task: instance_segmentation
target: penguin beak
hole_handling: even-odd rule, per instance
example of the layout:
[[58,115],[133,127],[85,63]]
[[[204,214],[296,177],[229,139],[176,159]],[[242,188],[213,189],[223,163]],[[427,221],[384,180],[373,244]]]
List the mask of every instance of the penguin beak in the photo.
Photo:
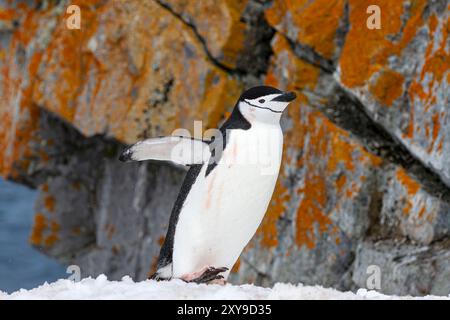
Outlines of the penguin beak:
[[285,102],[289,102],[293,101],[296,97],[296,94],[293,92],[286,92],[284,93],[279,95],[273,99],[272,100],[272,101]]

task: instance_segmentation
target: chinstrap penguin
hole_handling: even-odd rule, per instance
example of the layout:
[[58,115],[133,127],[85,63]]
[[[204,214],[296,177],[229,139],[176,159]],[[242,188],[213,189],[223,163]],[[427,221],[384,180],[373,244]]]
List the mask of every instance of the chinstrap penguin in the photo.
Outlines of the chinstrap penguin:
[[[246,245],[254,235],[264,216],[272,196],[280,168],[283,142],[280,120],[283,111],[297,96],[292,92],[283,92],[270,86],[258,86],[245,91],[238,100],[230,116],[219,129],[220,144],[215,143],[184,137],[174,136],[148,139],[137,143],[124,151],[118,159],[125,161],[160,160],[190,166],[172,211],[165,240],[160,252],[157,269],[151,279],[164,280],[178,278],[188,282],[209,282],[226,281],[230,271]],[[244,156],[238,161],[240,155],[254,156],[263,148],[269,165],[264,161],[249,161],[248,156]]]

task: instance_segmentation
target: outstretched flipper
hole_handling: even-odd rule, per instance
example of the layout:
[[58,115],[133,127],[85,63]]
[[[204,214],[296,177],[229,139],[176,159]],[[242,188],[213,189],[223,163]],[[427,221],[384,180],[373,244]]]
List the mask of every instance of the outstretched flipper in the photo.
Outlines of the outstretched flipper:
[[141,141],[128,148],[120,155],[119,160],[124,162],[131,161],[155,160],[162,161],[169,161],[181,165],[203,164],[209,158],[210,154],[209,146],[207,142],[187,137],[177,136],[170,136],[168,137],[153,138]]

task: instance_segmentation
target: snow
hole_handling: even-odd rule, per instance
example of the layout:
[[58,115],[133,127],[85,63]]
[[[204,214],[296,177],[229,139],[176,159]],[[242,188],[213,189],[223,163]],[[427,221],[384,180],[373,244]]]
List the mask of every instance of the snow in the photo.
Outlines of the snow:
[[329,299],[335,300],[392,299],[450,299],[450,295],[446,297],[433,296],[417,297],[406,296],[402,297],[384,295],[375,291],[360,289],[355,293],[351,292],[343,292],[318,286],[305,286],[301,284],[296,285],[281,283],[275,284],[273,288],[264,288],[249,284],[241,285],[234,285],[228,284],[224,286],[187,283],[180,280],[164,281],[158,282],[150,280],[135,282],[128,276],[123,277],[121,281],[109,281],[105,275],[101,275],[96,278],[86,278],[78,282],[62,279],[50,284],[46,283],[34,289],[28,290],[22,289],[10,294],[0,291],[0,300],[5,299],[109,299],[231,299],[241,300],[254,299],[299,299],[306,300]]

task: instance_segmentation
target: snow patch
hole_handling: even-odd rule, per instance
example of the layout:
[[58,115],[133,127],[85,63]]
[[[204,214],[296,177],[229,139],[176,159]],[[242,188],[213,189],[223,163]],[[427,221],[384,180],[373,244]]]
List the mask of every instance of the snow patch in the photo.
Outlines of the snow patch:
[[265,288],[247,284],[238,286],[229,284],[224,286],[187,283],[180,280],[164,281],[159,282],[150,280],[135,282],[128,276],[123,277],[121,281],[109,281],[105,275],[100,275],[96,279],[86,278],[78,282],[62,279],[50,284],[46,283],[34,289],[29,290],[21,289],[11,294],[0,292],[0,299],[31,299],[35,300],[46,299],[218,299],[222,300],[227,299],[247,300],[260,299],[286,299],[307,300],[330,299],[335,300],[394,299],[450,299],[450,295],[446,297],[433,296],[417,297],[406,296],[402,297],[385,295],[377,292],[364,289],[359,289],[356,293],[350,292],[341,292],[334,289],[325,288],[318,286],[305,286],[301,284],[296,285],[281,283],[275,284],[273,288]]

